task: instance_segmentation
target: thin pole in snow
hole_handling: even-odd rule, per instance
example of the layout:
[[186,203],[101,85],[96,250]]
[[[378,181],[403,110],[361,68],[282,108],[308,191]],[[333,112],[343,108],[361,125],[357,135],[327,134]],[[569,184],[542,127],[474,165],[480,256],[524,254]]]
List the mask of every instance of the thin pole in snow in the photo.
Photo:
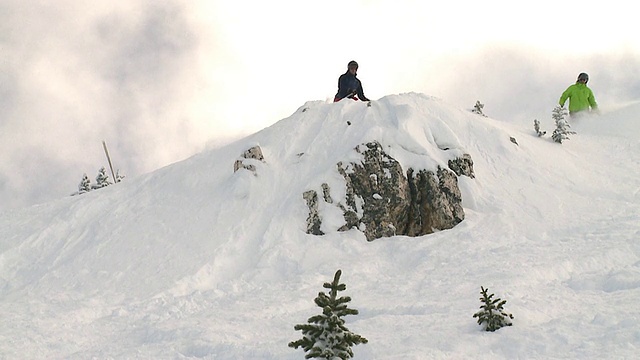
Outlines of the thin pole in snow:
[[109,164],[113,179],[114,183],[118,181],[117,180],[115,177],[115,176],[111,160],[110,156],[108,152],[106,143],[104,140],[102,141],[104,150]]

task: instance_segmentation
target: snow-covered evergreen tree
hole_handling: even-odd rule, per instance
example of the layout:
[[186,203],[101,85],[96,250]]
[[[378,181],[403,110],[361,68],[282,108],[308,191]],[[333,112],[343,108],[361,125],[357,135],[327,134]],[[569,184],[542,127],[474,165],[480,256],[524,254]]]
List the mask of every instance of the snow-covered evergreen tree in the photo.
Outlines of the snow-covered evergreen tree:
[[93,186],[94,189],[97,189],[105,187],[112,184],[109,180],[109,177],[104,167],[101,167],[96,178],[96,185]]
[[569,139],[568,134],[575,134],[575,132],[569,130],[570,126],[568,122],[565,119],[567,112],[564,108],[558,105],[553,109],[552,116],[554,120],[557,128],[553,131],[552,138],[555,142],[560,143],[564,140]]
[[314,300],[317,306],[323,309],[323,313],[309,318],[307,324],[294,325],[294,329],[302,331],[303,338],[289,343],[288,346],[294,348],[302,347],[307,352],[306,359],[316,358],[325,359],[349,359],[353,357],[351,346],[369,342],[366,338],[353,333],[344,326],[344,315],[358,315],[358,310],[347,308],[347,303],[352,300],[349,296],[337,297],[338,292],[346,290],[346,285],[339,282],[342,270],[337,270],[332,283],[324,283],[323,288],[330,289],[329,296],[321,291]]
[[502,327],[512,325],[511,319],[513,319],[513,315],[505,312],[504,311],[503,307],[506,301],[499,298],[493,299],[494,294],[488,294],[488,289],[481,288],[481,296],[480,301],[484,304],[479,308],[482,309],[472,316],[479,319],[477,321],[479,325],[483,326],[484,330],[492,332]]
[[484,104],[480,103],[478,100],[471,111],[476,114],[486,117],[482,110],[484,108]]
[[118,183],[122,181],[125,177],[124,175],[120,175],[119,170],[118,168],[116,171],[115,180],[115,182]]
[[540,137],[546,134],[546,131],[541,131],[540,128],[540,122],[536,119],[534,119],[534,128],[538,136],[539,137]]
[[78,194],[82,194],[91,191],[91,187],[90,180],[87,175],[86,173],[85,173],[79,185],[78,186]]

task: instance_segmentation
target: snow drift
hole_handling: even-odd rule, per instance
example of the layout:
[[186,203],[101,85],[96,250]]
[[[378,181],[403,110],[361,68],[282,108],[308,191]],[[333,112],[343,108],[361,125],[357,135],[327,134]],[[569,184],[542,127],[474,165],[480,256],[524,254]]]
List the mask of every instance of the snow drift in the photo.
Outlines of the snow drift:
[[[354,349],[357,359],[475,358],[625,358],[637,353],[640,342],[640,310],[636,304],[640,293],[640,226],[638,105],[571,124],[577,135],[560,145],[524,129],[504,121],[478,116],[431,97],[413,93],[383,97],[368,108],[365,103],[344,101],[335,104],[318,101],[307,102],[290,117],[224,148],[212,149],[146,175],[79,196],[0,214],[0,358],[130,358],[299,359],[303,354],[285,345],[299,335],[292,328],[316,312],[312,299],[337,269],[342,269],[347,292],[359,313],[347,326],[370,341]],[[338,186],[343,180],[334,165],[355,155],[353,148],[374,139],[405,167],[434,169],[454,156],[469,153],[475,162],[475,179],[460,177],[459,182],[466,219],[455,228],[415,239],[399,236],[367,242],[361,231],[331,232],[321,237],[305,234],[308,210],[301,194],[323,181]],[[515,317],[513,326],[488,335],[480,331],[471,315],[478,309],[480,285],[508,301],[506,307]],[[266,160],[255,162],[255,171],[233,171],[235,161],[247,149],[259,144]],[[325,226],[338,228],[342,221],[339,212],[326,212]],[[551,119],[541,124],[549,130]]]

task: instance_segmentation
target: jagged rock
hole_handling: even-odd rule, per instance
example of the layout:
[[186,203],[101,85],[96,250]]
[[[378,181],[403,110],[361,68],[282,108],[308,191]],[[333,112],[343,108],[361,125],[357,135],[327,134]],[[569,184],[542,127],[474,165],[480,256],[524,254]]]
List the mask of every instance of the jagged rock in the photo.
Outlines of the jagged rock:
[[379,143],[374,142],[358,146],[355,150],[363,154],[364,160],[360,163],[337,164],[339,173],[345,178],[346,184],[345,224],[346,228],[357,227],[363,231],[368,240],[382,237],[393,236],[406,227],[406,221],[408,212],[407,201],[409,194],[408,183],[404,177],[400,164],[394,159],[386,154]]
[[261,150],[260,146],[255,146],[245,151],[241,156],[241,159],[236,160],[234,164],[234,173],[240,169],[246,169],[253,172],[255,175],[256,171],[256,167],[255,164],[251,164],[252,160],[264,161],[264,157]]
[[453,160],[448,160],[448,167],[455,172],[456,176],[460,176],[464,175],[471,178],[475,178],[473,167],[473,161],[469,154],[463,154],[462,157],[459,157]]
[[464,211],[461,205],[462,199],[456,175],[452,172],[439,166],[436,175],[431,171],[420,170],[414,177],[414,169],[409,169],[407,174],[411,195],[409,223],[404,235],[413,236],[419,236],[432,233],[436,230],[451,229],[464,219]]
[[333,201],[330,195],[330,189],[328,185],[329,184],[323,183],[322,186],[323,193],[323,197],[325,202],[331,204],[333,203]]
[[307,233],[315,235],[323,235],[324,233],[320,230],[321,222],[318,211],[318,199],[317,192],[313,190],[309,190],[304,193],[303,197],[306,202],[309,209],[309,215],[307,219]]
[[[473,163],[470,156],[466,155],[449,163],[453,171],[438,166],[436,173],[432,171],[408,169],[406,175],[398,161],[386,154],[379,143],[371,142],[355,148],[363,157],[363,162],[337,163],[338,172],[345,178],[346,194],[344,203],[333,204],[343,211],[345,223],[338,231],[345,231],[352,228],[360,229],[369,241],[383,237],[398,235],[419,236],[454,227],[464,219],[464,211],[461,205],[462,200],[456,174],[473,177]],[[307,233],[321,233],[321,217],[318,211],[316,190],[305,191],[309,212]],[[334,203],[328,185],[322,184],[324,202],[329,204]]]

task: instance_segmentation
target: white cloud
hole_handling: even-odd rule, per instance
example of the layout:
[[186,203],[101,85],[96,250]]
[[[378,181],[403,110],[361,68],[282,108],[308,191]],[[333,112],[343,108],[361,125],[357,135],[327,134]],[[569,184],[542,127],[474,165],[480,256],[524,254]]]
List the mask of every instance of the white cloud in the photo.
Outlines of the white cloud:
[[106,162],[101,145],[103,138],[110,145],[115,164],[126,174],[139,174],[187,156],[203,146],[209,134],[203,134],[195,123],[190,109],[201,83],[197,59],[200,44],[199,35],[191,23],[183,5],[172,3],[157,5],[153,2],[142,2],[132,5],[94,7],[78,2],[67,1],[56,5],[9,4],[11,11],[3,13],[10,29],[2,44],[9,56],[1,65],[3,97],[0,113],[3,119],[0,136],[1,163],[0,167],[2,207],[17,206],[63,196],[74,191],[84,171],[91,177]]

